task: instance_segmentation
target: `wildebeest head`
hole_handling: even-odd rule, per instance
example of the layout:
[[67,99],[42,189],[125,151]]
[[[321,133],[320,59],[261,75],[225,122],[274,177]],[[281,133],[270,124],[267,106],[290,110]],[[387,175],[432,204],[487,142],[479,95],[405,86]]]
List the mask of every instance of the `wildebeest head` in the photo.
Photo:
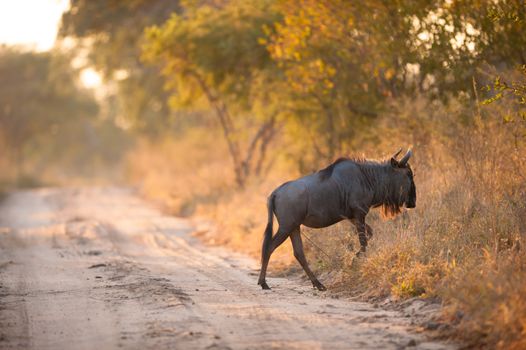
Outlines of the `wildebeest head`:
[[395,182],[400,189],[399,198],[400,202],[397,204],[401,206],[404,205],[408,208],[416,208],[416,187],[414,181],[414,176],[411,168],[408,162],[412,155],[412,151],[410,148],[400,161],[395,158],[401,153],[401,148],[397,153],[393,155],[390,161],[394,174],[395,178]]

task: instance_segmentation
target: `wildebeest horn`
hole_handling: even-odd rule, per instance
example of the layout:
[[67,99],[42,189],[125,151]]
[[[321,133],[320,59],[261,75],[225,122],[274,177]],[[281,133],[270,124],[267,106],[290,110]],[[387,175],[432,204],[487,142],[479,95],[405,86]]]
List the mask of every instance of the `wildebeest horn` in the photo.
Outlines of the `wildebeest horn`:
[[405,166],[409,159],[412,155],[413,153],[411,149],[408,149],[407,153],[404,156],[400,161],[399,164],[401,166]]
[[402,152],[402,148],[400,148],[392,157],[393,159],[397,159],[395,158]]

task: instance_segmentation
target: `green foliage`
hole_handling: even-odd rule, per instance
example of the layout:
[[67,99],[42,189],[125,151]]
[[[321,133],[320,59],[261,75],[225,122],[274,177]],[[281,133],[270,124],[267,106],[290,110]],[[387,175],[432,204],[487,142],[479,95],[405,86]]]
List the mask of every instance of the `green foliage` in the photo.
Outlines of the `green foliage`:
[[[481,90],[492,95],[482,101],[482,105],[488,105],[505,98],[510,102],[509,107],[510,113],[506,113],[503,117],[504,123],[517,122],[526,122],[526,54],[523,49],[526,44],[526,6],[523,2],[517,1],[505,1],[492,4],[489,8],[484,22],[487,27],[491,27],[492,30],[488,30],[489,35],[485,49],[491,52],[492,56],[499,58],[493,63],[502,65],[503,63],[509,66],[505,68],[514,68],[509,81],[497,73],[492,82],[485,85]],[[516,67],[511,67],[515,62]]]
[[[476,0],[454,1],[372,1],[362,2],[340,1],[286,0],[278,2],[278,9],[284,18],[266,31],[267,36],[260,39],[284,73],[294,93],[294,115],[301,118],[307,133],[316,130],[318,142],[320,138],[326,138],[319,146],[312,140],[317,158],[333,158],[336,153],[344,153],[353,146],[352,142],[363,129],[396,98],[424,94],[433,98],[446,99],[456,95],[472,94],[471,87],[473,77],[483,82],[486,78],[478,69],[484,64],[512,67],[526,60],[523,49],[526,45],[525,11],[523,2],[513,0],[490,3]],[[517,94],[518,84],[506,91]]]
[[481,105],[489,105],[507,98],[508,110],[510,112],[503,114],[503,121],[506,123],[522,123],[526,122],[526,64],[520,68],[519,72],[521,73],[521,80],[516,80],[509,83],[505,81],[499,76],[495,78],[491,85],[489,84],[481,88],[481,90],[493,95],[481,101]]
[[263,26],[268,25],[275,19],[267,1],[246,1],[241,3],[226,5],[218,9],[206,5],[186,8],[184,15],[173,14],[169,20],[161,26],[154,26],[146,29],[146,42],[143,48],[143,58],[150,62],[160,62],[163,66],[163,74],[168,78],[168,88],[173,91],[172,102],[174,108],[201,107],[200,103],[205,91],[202,87],[203,83],[241,111],[251,110],[251,97],[257,93],[258,80],[262,79],[268,82],[269,76],[274,73],[269,56],[264,47],[259,44],[258,40],[263,34]]
[[[374,118],[382,108],[382,102],[388,96],[397,95],[400,87],[397,76],[401,68],[396,57],[404,50],[400,47],[395,51],[389,51],[392,41],[407,36],[407,29],[403,22],[393,23],[388,32],[378,27],[378,23],[391,24],[390,7],[374,2],[359,3],[346,1],[281,1],[278,8],[283,15],[283,20],[274,24],[274,33],[270,27],[266,30],[268,37],[261,40],[285,74],[287,81],[294,93],[293,115],[301,119],[306,129],[317,134],[318,143],[313,148],[317,158],[332,159],[338,153],[344,152],[345,147],[364,118]],[[368,12],[372,16],[362,16]],[[387,34],[394,36],[387,39]]]

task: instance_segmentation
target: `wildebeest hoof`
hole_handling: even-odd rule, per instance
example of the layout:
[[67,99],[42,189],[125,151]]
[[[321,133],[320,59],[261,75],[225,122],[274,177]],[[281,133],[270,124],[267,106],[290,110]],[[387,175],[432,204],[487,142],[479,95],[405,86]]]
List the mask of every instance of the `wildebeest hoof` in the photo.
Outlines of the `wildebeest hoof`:
[[258,284],[262,285],[261,286],[263,290],[269,290],[271,289],[266,282],[263,282]]
[[323,284],[318,281],[318,282],[313,283],[314,287],[320,291],[326,291],[327,289]]

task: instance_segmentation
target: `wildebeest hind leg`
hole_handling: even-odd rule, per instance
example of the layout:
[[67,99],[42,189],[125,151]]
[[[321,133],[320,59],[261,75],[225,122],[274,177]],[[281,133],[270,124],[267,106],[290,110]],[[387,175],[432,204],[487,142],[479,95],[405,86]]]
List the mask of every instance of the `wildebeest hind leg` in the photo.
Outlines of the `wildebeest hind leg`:
[[292,232],[290,236],[292,243],[295,257],[298,261],[310,279],[315,288],[321,291],[325,291],[326,287],[316,278],[314,274],[310,269],[307,262],[306,258],[304,254],[303,246],[299,227]]
[[258,283],[264,289],[271,289],[266,282],[266,272],[268,265],[270,257],[274,250],[282,244],[290,234],[290,230],[284,230],[280,227],[270,243],[270,247],[265,251],[265,255],[262,258],[262,264],[260,273]]

